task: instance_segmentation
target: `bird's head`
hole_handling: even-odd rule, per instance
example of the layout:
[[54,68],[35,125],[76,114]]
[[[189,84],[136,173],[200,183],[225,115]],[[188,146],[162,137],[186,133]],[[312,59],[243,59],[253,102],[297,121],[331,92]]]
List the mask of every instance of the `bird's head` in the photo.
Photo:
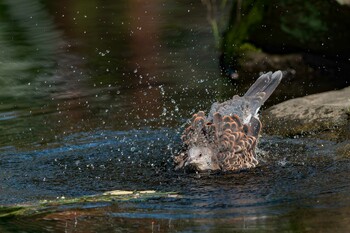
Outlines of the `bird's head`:
[[219,170],[220,168],[218,164],[216,156],[212,148],[201,146],[195,146],[191,148],[190,148],[188,152],[188,158],[185,164],[185,166],[189,166],[187,165],[193,166],[196,170],[200,171],[213,170]]

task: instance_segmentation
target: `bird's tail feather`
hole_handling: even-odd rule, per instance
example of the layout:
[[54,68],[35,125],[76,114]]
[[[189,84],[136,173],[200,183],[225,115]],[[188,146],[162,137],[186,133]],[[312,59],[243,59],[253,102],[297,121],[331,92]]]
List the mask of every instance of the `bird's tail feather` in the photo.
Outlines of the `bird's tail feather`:
[[248,90],[245,94],[244,97],[253,96],[261,92],[265,92],[265,96],[263,99],[264,103],[267,100],[279,84],[282,78],[282,73],[281,71],[277,71],[273,73],[269,72],[260,76],[256,81]]
[[271,95],[279,84],[282,78],[282,73],[281,71],[277,71],[273,73],[269,72],[260,76],[257,80],[248,90],[245,94],[244,97],[245,97],[250,100],[250,101],[252,105],[251,108],[253,116],[258,110]]

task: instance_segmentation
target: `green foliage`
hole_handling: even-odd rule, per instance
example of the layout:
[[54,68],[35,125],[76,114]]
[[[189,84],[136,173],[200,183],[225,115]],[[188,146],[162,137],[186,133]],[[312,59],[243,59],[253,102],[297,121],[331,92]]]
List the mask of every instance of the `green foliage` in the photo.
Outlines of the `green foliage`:
[[[322,19],[322,15],[318,6],[307,1],[300,4],[304,7],[301,9],[293,10],[293,14],[286,14],[281,17],[281,29],[295,39],[301,42],[301,43],[305,43],[309,41],[313,41],[314,38],[319,38],[327,32],[328,28],[326,23]],[[281,0],[282,6],[288,8],[288,6]]]
[[[267,52],[277,53],[296,52],[305,51],[317,54],[323,54],[330,57],[344,57],[347,59],[350,49],[349,43],[350,37],[348,30],[350,26],[350,8],[347,6],[341,6],[336,1],[328,0],[312,0],[308,1],[298,0],[267,0],[269,1],[236,0],[231,12],[231,19],[227,30],[223,38],[222,49],[223,53],[230,59],[242,56],[241,44],[248,42],[263,49]],[[241,2],[241,7],[237,7],[239,2]]]
[[244,54],[248,52],[258,52],[262,50],[259,48],[258,48],[252,44],[247,42],[243,43],[239,46],[239,52],[240,54]]
[[[237,4],[233,4],[231,15],[230,25],[223,38],[222,47],[225,52],[225,55],[229,57],[239,57],[246,48],[248,48],[246,45],[242,47],[242,45],[248,37],[250,32],[262,21],[264,13],[264,1],[259,1],[245,0],[247,1],[242,1],[242,5],[240,9],[237,9]],[[237,3],[239,2],[235,1]]]

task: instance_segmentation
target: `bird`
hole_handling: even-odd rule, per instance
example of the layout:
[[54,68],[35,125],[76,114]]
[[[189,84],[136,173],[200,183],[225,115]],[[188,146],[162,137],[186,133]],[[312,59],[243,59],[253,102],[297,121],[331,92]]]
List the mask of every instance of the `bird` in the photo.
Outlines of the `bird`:
[[178,154],[173,157],[175,166],[175,170],[188,168],[197,172],[206,171],[235,171],[245,169],[254,168],[258,163],[255,151],[262,126],[258,113],[260,108],[271,95],[280,83],[282,79],[282,73],[280,70],[275,72],[269,72],[261,75],[243,96],[234,95],[233,98],[221,103],[217,102],[213,103],[207,116],[203,110],[193,115],[188,127],[184,131],[181,137],[182,143],[182,147]]

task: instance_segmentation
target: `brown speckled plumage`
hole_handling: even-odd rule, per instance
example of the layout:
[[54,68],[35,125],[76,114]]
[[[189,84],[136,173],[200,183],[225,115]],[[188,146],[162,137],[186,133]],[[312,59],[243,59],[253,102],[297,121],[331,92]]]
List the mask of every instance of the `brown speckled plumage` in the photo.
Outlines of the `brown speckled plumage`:
[[261,127],[257,112],[261,106],[272,93],[281,81],[282,73],[278,71],[274,73],[270,72],[261,76],[251,87],[243,97],[235,96],[230,100],[220,103],[214,103],[208,115],[201,111],[193,115],[190,125],[185,129],[181,139],[183,142],[183,149],[181,153],[173,158],[177,169],[190,166],[199,171],[206,170],[215,170],[230,171],[255,167],[258,163],[256,158],[255,151]]

